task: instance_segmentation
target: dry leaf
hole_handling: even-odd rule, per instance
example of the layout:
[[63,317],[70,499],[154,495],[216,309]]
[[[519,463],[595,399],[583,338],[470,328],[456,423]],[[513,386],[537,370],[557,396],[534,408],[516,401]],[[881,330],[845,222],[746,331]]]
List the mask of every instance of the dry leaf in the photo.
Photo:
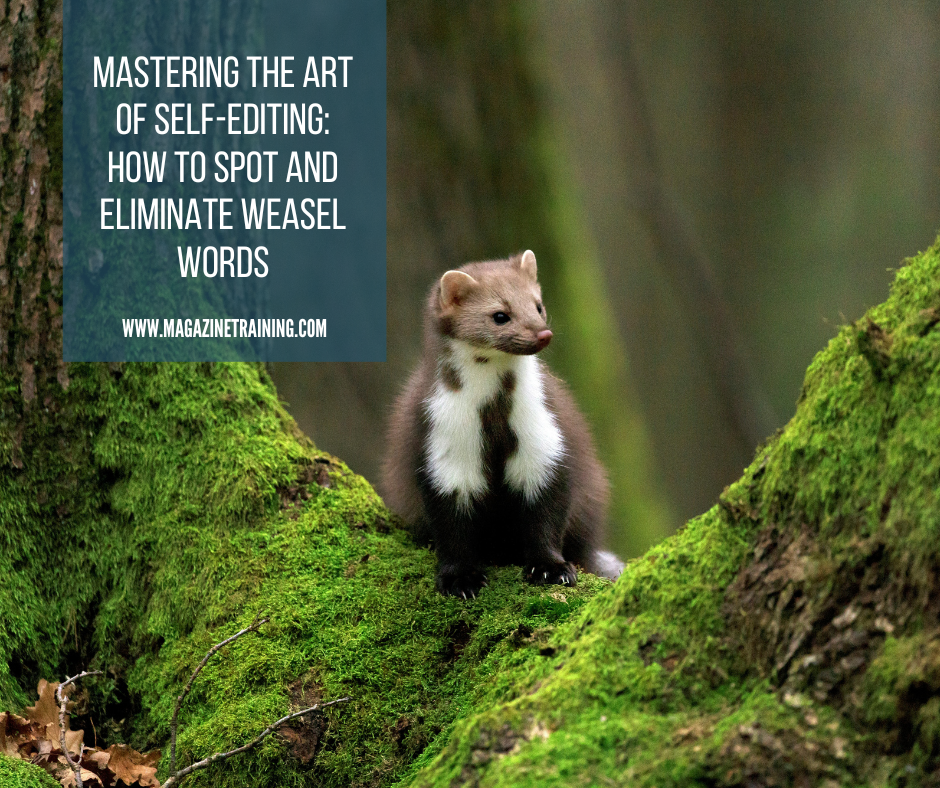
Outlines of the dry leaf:
[[[8,712],[0,712],[0,753],[17,758],[29,760],[43,768],[68,788],[77,784],[74,773],[62,751],[58,718],[58,706],[55,702],[55,692],[58,685],[42,680],[38,686],[39,699],[35,705],[27,708],[28,719]],[[84,785],[113,788],[121,785],[136,788],[160,788],[160,783],[156,777],[157,767],[161,754],[159,750],[142,754],[125,745],[113,745],[105,751],[96,748],[82,749],[84,734],[82,730],[70,731],[66,717],[65,744],[75,761],[81,756],[81,774]]]
[[110,759],[110,753],[106,751],[97,751],[94,750],[90,751],[86,751],[86,759],[92,760],[102,770],[107,767]]
[[39,695],[39,699],[35,705],[26,707],[27,717],[32,721],[44,725],[53,724],[58,725],[58,719],[59,709],[55,699],[55,693],[59,683],[49,683],[43,678],[39,682],[37,691]]
[[[89,786],[96,782],[99,786],[103,785],[101,778],[93,772],[83,768],[80,771],[82,780],[84,786]],[[69,766],[59,778],[60,783],[66,788],[71,788],[77,785],[74,771]]]
[[12,757],[27,758],[42,737],[43,728],[15,714],[9,713],[3,713],[0,717],[0,751]]
[[[58,722],[54,723],[49,723],[44,726],[43,733],[45,740],[52,743],[53,747],[61,749]],[[68,730],[68,721],[66,718],[66,730]]]
[[65,737],[66,746],[69,752],[78,755],[81,751],[81,746],[83,742],[84,731],[80,730],[74,731],[66,730]]
[[138,781],[141,786],[151,786],[159,788],[160,784],[156,777],[156,764],[160,757],[160,751],[156,750],[144,755],[123,744],[118,744],[110,746],[107,751],[110,756],[108,767],[114,774],[116,779],[122,781],[129,786]]
[[0,753],[13,757],[17,757],[18,749],[14,739],[8,738],[6,730],[6,723],[9,715],[5,712],[0,713]]

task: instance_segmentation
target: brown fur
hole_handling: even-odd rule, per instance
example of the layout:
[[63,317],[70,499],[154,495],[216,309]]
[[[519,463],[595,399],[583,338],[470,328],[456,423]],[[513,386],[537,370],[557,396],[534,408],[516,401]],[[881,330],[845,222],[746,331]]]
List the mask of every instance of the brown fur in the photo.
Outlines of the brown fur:
[[[588,427],[564,384],[542,368],[545,405],[554,415],[567,450],[549,486],[538,494],[539,501],[523,507],[533,522],[527,526],[502,520],[520,504],[503,482],[502,474],[518,443],[508,421],[516,380],[513,372],[503,374],[498,394],[479,408],[484,438],[483,455],[488,492],[466,523],[421,481],[429,423],[424,404],[439,377],[451,391],[461,390],[459,365],[452,361],[446,338],[460,339],[481,350],[476,363],[487,363],[493,349],[519,356],[536,353],[548,343],[544,335],[548,327],[532,256],[531,266],[523,265],[521,254],[509,259],[468,264],[447,274],[432,287],[425,308],[423,357],[397,400],[391,419],[381,487],[387,504],[415,528],[420,539],[433,539],[440,561],[438,584],[443,592],[461,595],[472,594],[483,580],[477,564],[525,562],[534,582],[574,582],[573,562],[593,571],[606,515],[608,488],[606,476],[597,458]],[[495,323],[492,315],[501,310],[512,317],[504,326]],[[455,538],[454,533],[469,530],[467,537]],[[468,540],[479,540],[473,547],[463,543]]]

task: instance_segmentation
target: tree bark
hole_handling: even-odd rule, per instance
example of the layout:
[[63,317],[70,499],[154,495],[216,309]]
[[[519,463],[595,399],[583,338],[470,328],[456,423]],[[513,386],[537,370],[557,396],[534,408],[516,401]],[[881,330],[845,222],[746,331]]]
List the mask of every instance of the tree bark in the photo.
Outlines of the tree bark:
[[[30,408],[48,385],[68,387],[68,373],[62,358],[61,306],[62,302],[62,82],[61,67],[62,3],[28,0],[9,3],[0,22],[0,67],[4,88],[0,102],[0,132],[4,153],[0,173],[0,353],[0,373],[17,381],[20,395],[18,403],[4,396],[4,417],[18,421],[23,411]],[[19,446],[13,445],[13,463],[18,463]]]

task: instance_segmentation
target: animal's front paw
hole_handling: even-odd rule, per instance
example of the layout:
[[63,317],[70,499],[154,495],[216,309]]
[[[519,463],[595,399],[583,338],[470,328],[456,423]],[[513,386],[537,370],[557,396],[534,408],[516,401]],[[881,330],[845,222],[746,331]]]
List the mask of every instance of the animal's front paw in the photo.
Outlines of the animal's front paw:
[[538,585],[547,584],[554,584],[575,586],[577,581],[577,571],[573,564],[566,562],[542,562],[528,566],[525,572],[526,579],[531,583]]
[[476,569],[447,568],[439,570],[436,583],[438,591],[443,594],[468,599],[475,598],[486,582],[485,574]]

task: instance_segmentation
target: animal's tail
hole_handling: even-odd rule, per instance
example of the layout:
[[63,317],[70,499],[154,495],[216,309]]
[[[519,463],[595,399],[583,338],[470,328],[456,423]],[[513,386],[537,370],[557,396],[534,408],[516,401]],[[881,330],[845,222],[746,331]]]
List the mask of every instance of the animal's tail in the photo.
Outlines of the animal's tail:
[[619,577],[623,570],[625,565],[620,558],[610,551],[596,550],[591,557],[591,559],[586,569],[593,574],[615,580]]

